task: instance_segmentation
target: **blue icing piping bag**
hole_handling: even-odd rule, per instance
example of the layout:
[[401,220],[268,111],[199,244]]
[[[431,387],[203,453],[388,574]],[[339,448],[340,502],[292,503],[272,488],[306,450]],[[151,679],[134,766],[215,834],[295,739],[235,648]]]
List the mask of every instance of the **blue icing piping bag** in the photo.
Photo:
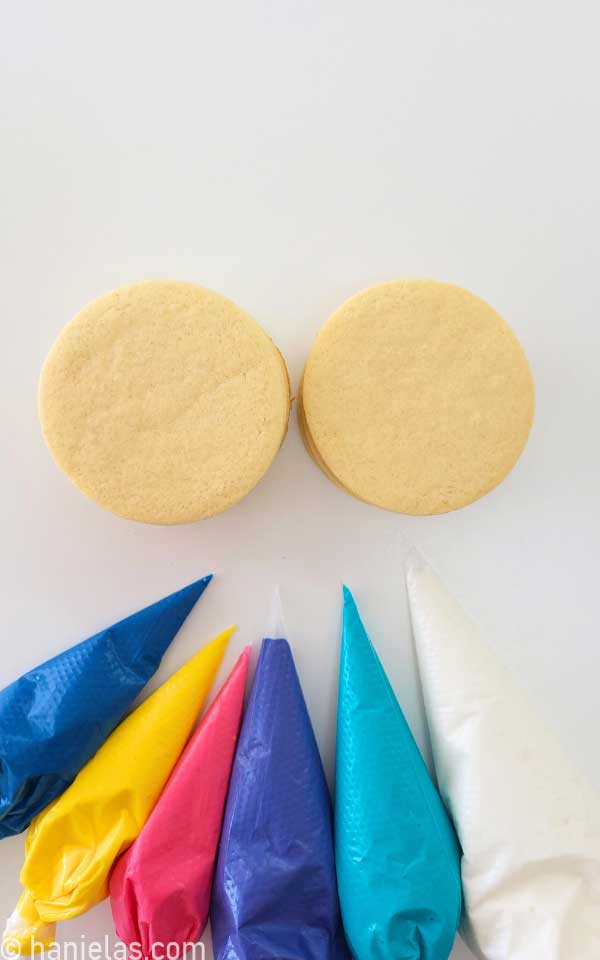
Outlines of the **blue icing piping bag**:
[[359,960],[447,960],[452,950],[461,911],[460,853],[453,828],[381,664],[366,633],[350,591],[344,587],[344,608],[339,690],[335,811],[336,858],[341,906],[346,934],[353,956]]
[[163,655],[212,578],[208,576],[113,625],[28,672],[0,692],[0,839],[17,834],[27,829],[32,819],[69,786],[81,769],[102,745],[159,666]]
[[213,890],[211,917],[215,960],[346,960],[349,956],[342,931],[335,874],[331,804],[321,760],[290,649],[281,625],[274,637],[263,642],[234,763]]

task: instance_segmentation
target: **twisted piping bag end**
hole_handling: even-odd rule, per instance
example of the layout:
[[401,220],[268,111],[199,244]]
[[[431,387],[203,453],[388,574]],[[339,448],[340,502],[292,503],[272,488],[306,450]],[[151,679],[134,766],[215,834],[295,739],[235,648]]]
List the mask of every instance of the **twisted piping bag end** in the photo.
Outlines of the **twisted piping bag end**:
[[274,590],[271,603],[271,607],[266,636],[272,639],[285,639],[289,637],[284,617],[282,604],[280,587],[277,585]]
[[55,941],[56,929],[56,923],[45,923],[39,915],[32,897],[28,890],[24,890],[12,914],[7,921],[2,940],[2,952],[4,956],[9,957],[29,956],[39,954],[52,947]]

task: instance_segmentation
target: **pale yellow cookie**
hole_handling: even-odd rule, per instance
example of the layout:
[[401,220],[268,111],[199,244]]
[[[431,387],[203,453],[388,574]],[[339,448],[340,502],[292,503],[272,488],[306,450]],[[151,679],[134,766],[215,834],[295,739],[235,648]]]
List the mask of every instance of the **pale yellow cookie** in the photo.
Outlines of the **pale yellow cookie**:
[[534,414],[534,386],[527,358],[509,326],[488,304],[462,288],[430,280],[405,280],[386,283],[363,291],[343,304],[322,327],[307,361],[298,406],[301,429],[309,452],[328,476],[354,496],[381,507],[408,515],[442,514],[473,502],[499,484],[516,462],[527,441]]
[[44,364],[39,389],[39,409],[44,437],[57,463],[83,493],[118,515],[145,522],[165,524],[184,523],[217,514],[239,501],[259,482],[271,464],[285,437],[290,411],[290,385],[282,355],[259,325],[237,306],[219,294],[188,283],[151,281],[120,288],[87,306],[64,328]]

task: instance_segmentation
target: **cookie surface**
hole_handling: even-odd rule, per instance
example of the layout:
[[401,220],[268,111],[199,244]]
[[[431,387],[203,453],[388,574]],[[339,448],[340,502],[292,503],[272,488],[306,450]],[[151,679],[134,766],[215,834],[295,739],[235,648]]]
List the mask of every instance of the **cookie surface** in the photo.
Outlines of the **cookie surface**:
[[81,491],[115,514],[144,522],[168,524],[188,522],[219,513],[243,498],[263,478],[285,438],[290,408],[290,389],[286,366],[276,346],[254,320],[223,296],[189,283],[150,281],[121,288],[90,304],[65,327],[48,356],[40,380],[39,409],[44,437],[56,461]]
[[386,283],[363,291],[346,302],[330,318],[319,333],[306,365],[299,404],[299,419],[307,447],[324,472],[354,496],[381,507],[405,514],[422,515],[443,513],[471,503],[500,483],[516,462],[527,441],[534,414],[534,386],[527,358],[509,326],[487,303],[460,287],[429,280],[405,280]]

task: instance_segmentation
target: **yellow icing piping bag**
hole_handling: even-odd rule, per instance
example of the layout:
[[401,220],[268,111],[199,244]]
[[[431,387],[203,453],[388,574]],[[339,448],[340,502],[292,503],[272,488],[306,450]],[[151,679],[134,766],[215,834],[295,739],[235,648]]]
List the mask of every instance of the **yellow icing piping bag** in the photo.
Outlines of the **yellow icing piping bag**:
[[20,878],[25,890],[5,932],[5,939],[12,954],[30,954],[32,942],[51,941],[53,931],[48,929],[48,924],[77,917],[108,896],[108,877],[115,860],[129,847],[141,831],[190,735],[210,689],[234,627],[214,639],[133,712],[112,734],[63,795],[33,820],[27,835],[25,861]]

